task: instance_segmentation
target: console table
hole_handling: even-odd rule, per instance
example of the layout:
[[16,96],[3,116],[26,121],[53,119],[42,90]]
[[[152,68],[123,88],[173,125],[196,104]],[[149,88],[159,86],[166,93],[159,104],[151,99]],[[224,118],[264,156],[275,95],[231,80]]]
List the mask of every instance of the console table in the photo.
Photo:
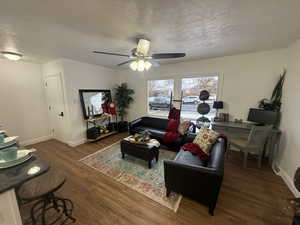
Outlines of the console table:
[[[230,137],[240,137],[247,138],[249,135],[251,130],[253,125],[255,124],[248,123],[242,122],[244,123],[226,122],[214,122],[210,125],[212,125],[212,129],[227,136],[230,141]],[[280,141],[281,131],[278,129],[273,128],[271,131],[266,144],[265,155],[267,155],[269,159],[269,163],[272,165],[278,151]]]

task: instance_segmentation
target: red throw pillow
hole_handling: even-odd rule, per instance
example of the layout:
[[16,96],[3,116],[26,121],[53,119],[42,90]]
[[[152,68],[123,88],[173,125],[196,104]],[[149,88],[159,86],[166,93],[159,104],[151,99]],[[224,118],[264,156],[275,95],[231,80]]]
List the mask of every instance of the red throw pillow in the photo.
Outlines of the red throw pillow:
[[180,124],[180,121],[179,120],[171,119],[170,119],[168,123],[168,125],[166,131],[170,132],[177,133],[177,130]]
[[182,135],[178,133],[168,132],[164,135],[163,140],[163,142],[166,143],[170,143],[175,141]]

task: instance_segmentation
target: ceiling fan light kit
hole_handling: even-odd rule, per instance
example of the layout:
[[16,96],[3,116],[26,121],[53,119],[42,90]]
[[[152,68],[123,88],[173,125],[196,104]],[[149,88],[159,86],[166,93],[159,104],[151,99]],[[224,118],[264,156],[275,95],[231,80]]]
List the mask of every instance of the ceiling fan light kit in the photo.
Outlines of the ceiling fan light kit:
[[138,59],[140,60],[136,60],[130,63],[129,67],[134,71],[142,72],[146,70],[146,71],[150,69],[152,65],[149,61],[146,61],[142,59]]
[[144,65],[145,63],[145,69],[148,70],[152,67],[152,65],[149,61],[145,61]]
[[183,53],[162,53],[149,55],[150,43],[150,41],[145,39],[139,39],[137,46],[137,47],[132,50],[132,55],[121,54],[117,53],[104,52],[100,51],[92,51],[95,53],[109,55],[128,57],[130,60],[118,64],[118,66],[121,66],[129,63],[129,67],[134,71],[142,72],[146,70],[146,71],[150,69],[152,66],[158,67],[159,63],[154,60],[157,60],[162,59],[179,58],[183,57],[187,54]]
[[13,52],[6,51],[2,51],[1,54],[6,58],[12,61],[16,61],[20,60],[23,56],[22,54]]

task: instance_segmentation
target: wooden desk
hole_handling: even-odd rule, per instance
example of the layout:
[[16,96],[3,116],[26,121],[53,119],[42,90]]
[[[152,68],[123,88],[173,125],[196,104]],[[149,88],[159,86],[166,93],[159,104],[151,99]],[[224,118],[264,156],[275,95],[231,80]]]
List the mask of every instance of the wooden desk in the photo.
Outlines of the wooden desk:
[[[254,124],[249,123],[221,122],[214,122],[210,125],[212,125],[212,129],[227,136],[230,141],[230,137],[240,137],[247,138]],[[280,141],[281,131],[278,129],[274,129],[274,127],[271,131],[266,144],[265,155],[267,155],[269,159],[269,163],[272,164],[277,154],[279,146]]]

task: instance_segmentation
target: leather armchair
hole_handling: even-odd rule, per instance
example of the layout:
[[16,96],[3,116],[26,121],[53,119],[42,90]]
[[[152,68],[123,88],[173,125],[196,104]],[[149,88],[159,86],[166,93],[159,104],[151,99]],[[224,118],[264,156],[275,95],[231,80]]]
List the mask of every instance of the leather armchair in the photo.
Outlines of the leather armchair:
[[[209,207],[209,213],[213,215],[223,179],[224,169],[224,156],[226,148],[226,144],[224,138],[219,138],[212,148],[210,159],[206,162],[199,159],[199,157],[187,151],[181,150],[179,152],[174,160],[164,160],[164,168],[165,184],[167,191],[167,196],[173,191],[202,203]],[[190,140],[193,139],[193,136],[189,136]]]

